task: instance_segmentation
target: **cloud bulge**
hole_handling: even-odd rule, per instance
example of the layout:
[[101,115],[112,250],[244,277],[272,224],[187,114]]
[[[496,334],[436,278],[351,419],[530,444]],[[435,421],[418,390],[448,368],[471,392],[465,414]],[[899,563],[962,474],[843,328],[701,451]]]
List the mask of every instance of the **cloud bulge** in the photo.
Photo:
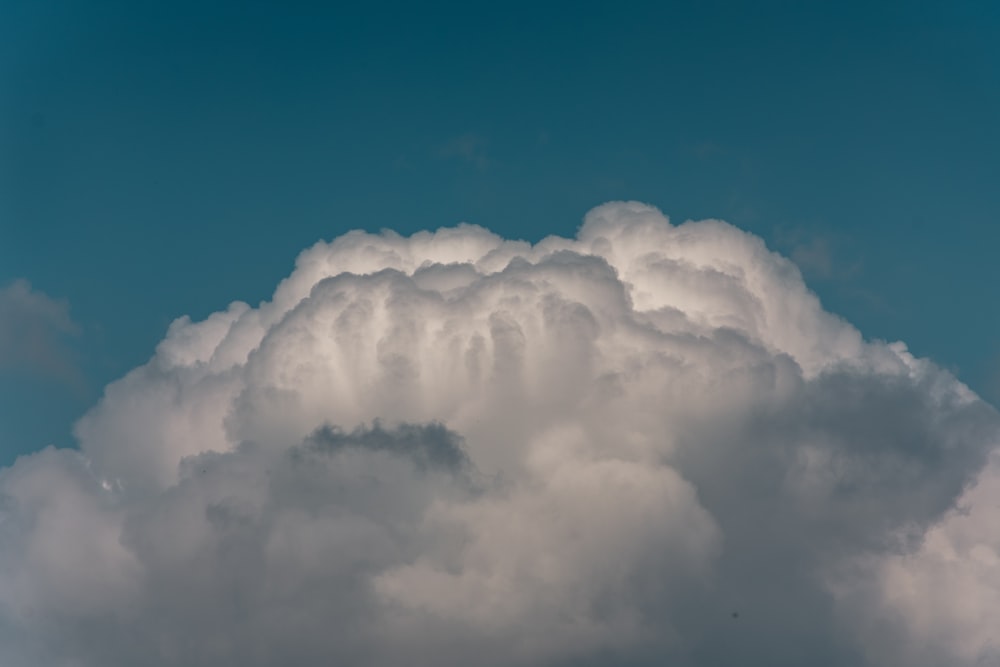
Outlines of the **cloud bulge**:
[[911,355],[903,344],[868,341],[846,321],[824,311],[792,262],[768,250],[760,239],[717,220],[672,225],[658,210],[638,203],[609,203],[590,212],[575,239],[551,237],[531,246],[469,225],[412,235],[350,233],[302,252],[291,275],[257,309],[238,302],[200,322],[176,319],[150,361],[106,388],[103,398],[76,426],[80,451],[46,449],[0,472],[0,657],[4,665],[230,665],[313,664],[680,665],[975,665],[999,658],[1000,590],[998,414],[946,371]]

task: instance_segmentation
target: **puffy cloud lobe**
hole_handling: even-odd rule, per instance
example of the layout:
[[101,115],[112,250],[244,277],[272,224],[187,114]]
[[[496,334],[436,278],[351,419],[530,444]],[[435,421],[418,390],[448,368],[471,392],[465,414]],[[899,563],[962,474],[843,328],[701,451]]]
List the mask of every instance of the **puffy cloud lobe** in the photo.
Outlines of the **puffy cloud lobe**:
[[468,225],[405,237],[354,232],[305,251],[271,301],[254,308],[237,303],[199,323],[177,319],[149,363],[113,384],[77,428],[81,452],[43,451],[4,471],[0,555],[0,657],[8,664],[316,664],[566,664],[787,665],[976,664],[998,650],[990,619],[1000,593],[995,529],[998,465],[986,466],[1000,427],[996,413],[946,372],[909,354],[904,345],[865,341],[851,325],[823,311],[792,263],[768,251],[760,240],[716,220],[672,226],[655,208],[618,202],[591,211],[576,239],[548,238],[532,247]]

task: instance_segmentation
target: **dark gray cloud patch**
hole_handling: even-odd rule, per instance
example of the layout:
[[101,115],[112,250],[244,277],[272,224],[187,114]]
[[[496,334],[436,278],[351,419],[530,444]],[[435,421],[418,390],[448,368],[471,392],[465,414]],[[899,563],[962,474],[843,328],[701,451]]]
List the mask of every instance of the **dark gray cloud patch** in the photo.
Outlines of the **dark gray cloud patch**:
[[463,449],[460,436],[450,431],[442,423],[420,424],[403,424],[387,429],[380,420],[375,420],[370,427],[360,426],[349,432],[332,425],[323,426],[311,435],[306,442],[306,446],[322,451],[335,452],[344,449],[359,449],[392,454],[411,459],[419,469],[431,468],[457,472],[466,469],[471,464]]

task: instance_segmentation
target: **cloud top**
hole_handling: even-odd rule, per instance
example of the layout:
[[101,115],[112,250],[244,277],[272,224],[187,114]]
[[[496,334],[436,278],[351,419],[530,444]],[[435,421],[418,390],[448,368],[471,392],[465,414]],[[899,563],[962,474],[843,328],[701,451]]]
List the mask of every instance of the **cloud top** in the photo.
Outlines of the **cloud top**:
[[824,311],[793,264],[747,233],[712,219],[675,226],[652,207],[625,201],[591,210],[575,239],[551,237],[531,246],[469,225],[406,236],[353,232],[306,250],[271,300],[255,308],[238,302],[200,322],[177,319],[149,362],[108,387],[101,401],[76,427],[81,451],[45,450],[0,472],[0,656],[5,664],[153,665],[392,664],[583,665],[587,664],[782,665],[982,664],[1000,649],[992,632],[1000,591],[1000,532],[994,527],[1000,464],[989,462],[1000,428],[997,414],[947,372],[908,353],[904,344],[866,341],[850,324]]

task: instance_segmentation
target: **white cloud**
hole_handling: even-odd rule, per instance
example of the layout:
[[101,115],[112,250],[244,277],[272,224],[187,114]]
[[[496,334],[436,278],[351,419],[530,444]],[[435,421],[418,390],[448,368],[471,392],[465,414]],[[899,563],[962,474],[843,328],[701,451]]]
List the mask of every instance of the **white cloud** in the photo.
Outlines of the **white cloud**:
[[615,203],[591,211],[576,239],[549,238],[532,247],[468,225],[405,237],[354,232],[307,250],[271,300],[255,309],[238,303],[200,323],[177,319],[151,361],[112,385],[77,428],[82,452],[48,450],[20,460],[0,477],[0,660],[10,665],[422,664],[548,665],[552,664],[971,665],[999,647],[992,633],[1000,587],[995,518],[997,466],[984,467],[1000,432],[997,414],[945,371],[908,353],[904,345],[865,341],[851,325],[824,311],[791,262],[769,251],[759,239],[716,220],[671,226],[657,210],[636,203]]

